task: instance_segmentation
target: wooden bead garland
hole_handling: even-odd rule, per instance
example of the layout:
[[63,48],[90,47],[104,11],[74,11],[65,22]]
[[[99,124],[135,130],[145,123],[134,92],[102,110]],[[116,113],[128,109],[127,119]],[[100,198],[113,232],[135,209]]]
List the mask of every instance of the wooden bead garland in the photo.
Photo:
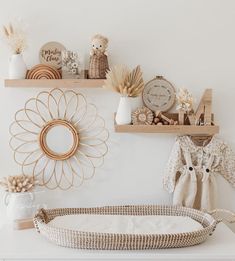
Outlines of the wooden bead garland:
[[152,111],[146,107],[141,107],[143,108],[138,108],[137,110],[132,113],[132,124],[135,125],[151,125],[153,121],[154,116]]
[[151,124],[156,125],[178,125],[178,121],[174,121],[174,120],[167,117],[168,116],[163,115],[161,111],[156,111],[155,114],[155,118],[154,116],[153,123]]

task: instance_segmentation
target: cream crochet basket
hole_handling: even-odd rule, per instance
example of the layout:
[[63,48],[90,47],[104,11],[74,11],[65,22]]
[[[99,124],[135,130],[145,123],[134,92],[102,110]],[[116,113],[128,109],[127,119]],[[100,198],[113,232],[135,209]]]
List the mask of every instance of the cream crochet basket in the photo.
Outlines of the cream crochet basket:
[[[198,210],[176,206],[167,206],[145,205],[135,206],[112,206],[92,208],[71,208],[51,209],[47,210],[43,209],[39,210],[34,219],[34,223],[37,231],[51,241],[61,246],[82,249],[111,250],[143,250],[150,249],[173,248],[185,247],[199,244],[206,240],[208,236],[212,234],[216,227],[216,225],[220,220],[207,213]],[[66,215],[75,215],[83,214],[116,215],[157,215],[180,216],[186,216],[195,220],[201,224],[203,228],[197,231],[185,233],[173,234],[153,234],[149,235],[135,234],[118,234],[104,233],[86,232],[75,230],[64,229],[51,226],[48,223],[56,217]],[[213,214],[217,214],[216,210]]]

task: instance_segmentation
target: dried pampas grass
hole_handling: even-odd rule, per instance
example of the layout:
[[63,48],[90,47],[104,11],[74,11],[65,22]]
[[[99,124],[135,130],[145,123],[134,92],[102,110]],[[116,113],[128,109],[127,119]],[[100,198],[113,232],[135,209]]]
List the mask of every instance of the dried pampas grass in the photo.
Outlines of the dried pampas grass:
[[125,66],[120,65],[116,65],[112,67],[111,67],[107,73],[106,76],[105,85],[104,83],[104,88],[115,91],[121,93],[123,92],[125,79],[128,77],[129,71],[127,67]]
[[3,181],[0,181],[0,186],[4,187],[7,192],[19,193],[23,192],[27,192],[32,191],[35,186],[37,183],[33,176],[25,175],[18,175],[14,176],[4,177]]
[[135,97],[140,96],[142,92],[144,87],[144,83],[140,66],[138,66],[134,69],[131,71],[125,66],[121,65],[118,65],[114,66],[107,72],[105,81],[104,88],[115,91],[121,94],[122,95],[130,97]]
[[20,24],[17,25],[19,26],[13,25],[11,23],[8,25],[3,25],[3,36],[9,46],[14,54],[20,54],[26,49],[27,45],[26,33],[25,32]]

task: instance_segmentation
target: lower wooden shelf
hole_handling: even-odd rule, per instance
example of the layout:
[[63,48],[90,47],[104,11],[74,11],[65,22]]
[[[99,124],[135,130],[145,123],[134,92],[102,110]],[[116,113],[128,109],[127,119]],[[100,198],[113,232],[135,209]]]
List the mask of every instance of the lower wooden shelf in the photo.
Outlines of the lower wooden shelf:
[[[171,134],[192,135],[213,135],[219,133],[219,126],[217,125],[204,125],[206,126],[190,125],[188,120],[185,115],[185,125],[130,125],[118,125],[115,120],[116,112],[114,115],[114,126],[115,132],[124,133],[167,133]],[[178,120],[178,114],[176,113],[164,113],[165,116],[176,121]],[[212,120],[214,120],[214,116],[212,113]],[[205,115],[202,115],[202,120],[204,116]]]
[[115,122],[114,129],[115,127],[115,132],[124,133],[170,133],[191,135],[195,134],[196,135],[211,135],[219,133],[219,126],[215,125],[206,126],[202,126],[182,125],[131,125],[117,125]]

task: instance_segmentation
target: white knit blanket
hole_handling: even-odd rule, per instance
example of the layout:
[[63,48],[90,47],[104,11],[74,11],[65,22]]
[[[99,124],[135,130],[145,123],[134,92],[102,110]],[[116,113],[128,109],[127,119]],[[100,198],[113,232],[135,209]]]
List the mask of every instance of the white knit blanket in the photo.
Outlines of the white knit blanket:
[[52,220],[49,224],[55,227],[81,231],[87,232],[110,233],[137,234],[168,234],[188,232],[196,231],[202,229],[202,225],[196,221],[188,217],[178,216],[139,216],[117,215],[90,215],[82,214],[80,215],[75,215],[59,216]]

